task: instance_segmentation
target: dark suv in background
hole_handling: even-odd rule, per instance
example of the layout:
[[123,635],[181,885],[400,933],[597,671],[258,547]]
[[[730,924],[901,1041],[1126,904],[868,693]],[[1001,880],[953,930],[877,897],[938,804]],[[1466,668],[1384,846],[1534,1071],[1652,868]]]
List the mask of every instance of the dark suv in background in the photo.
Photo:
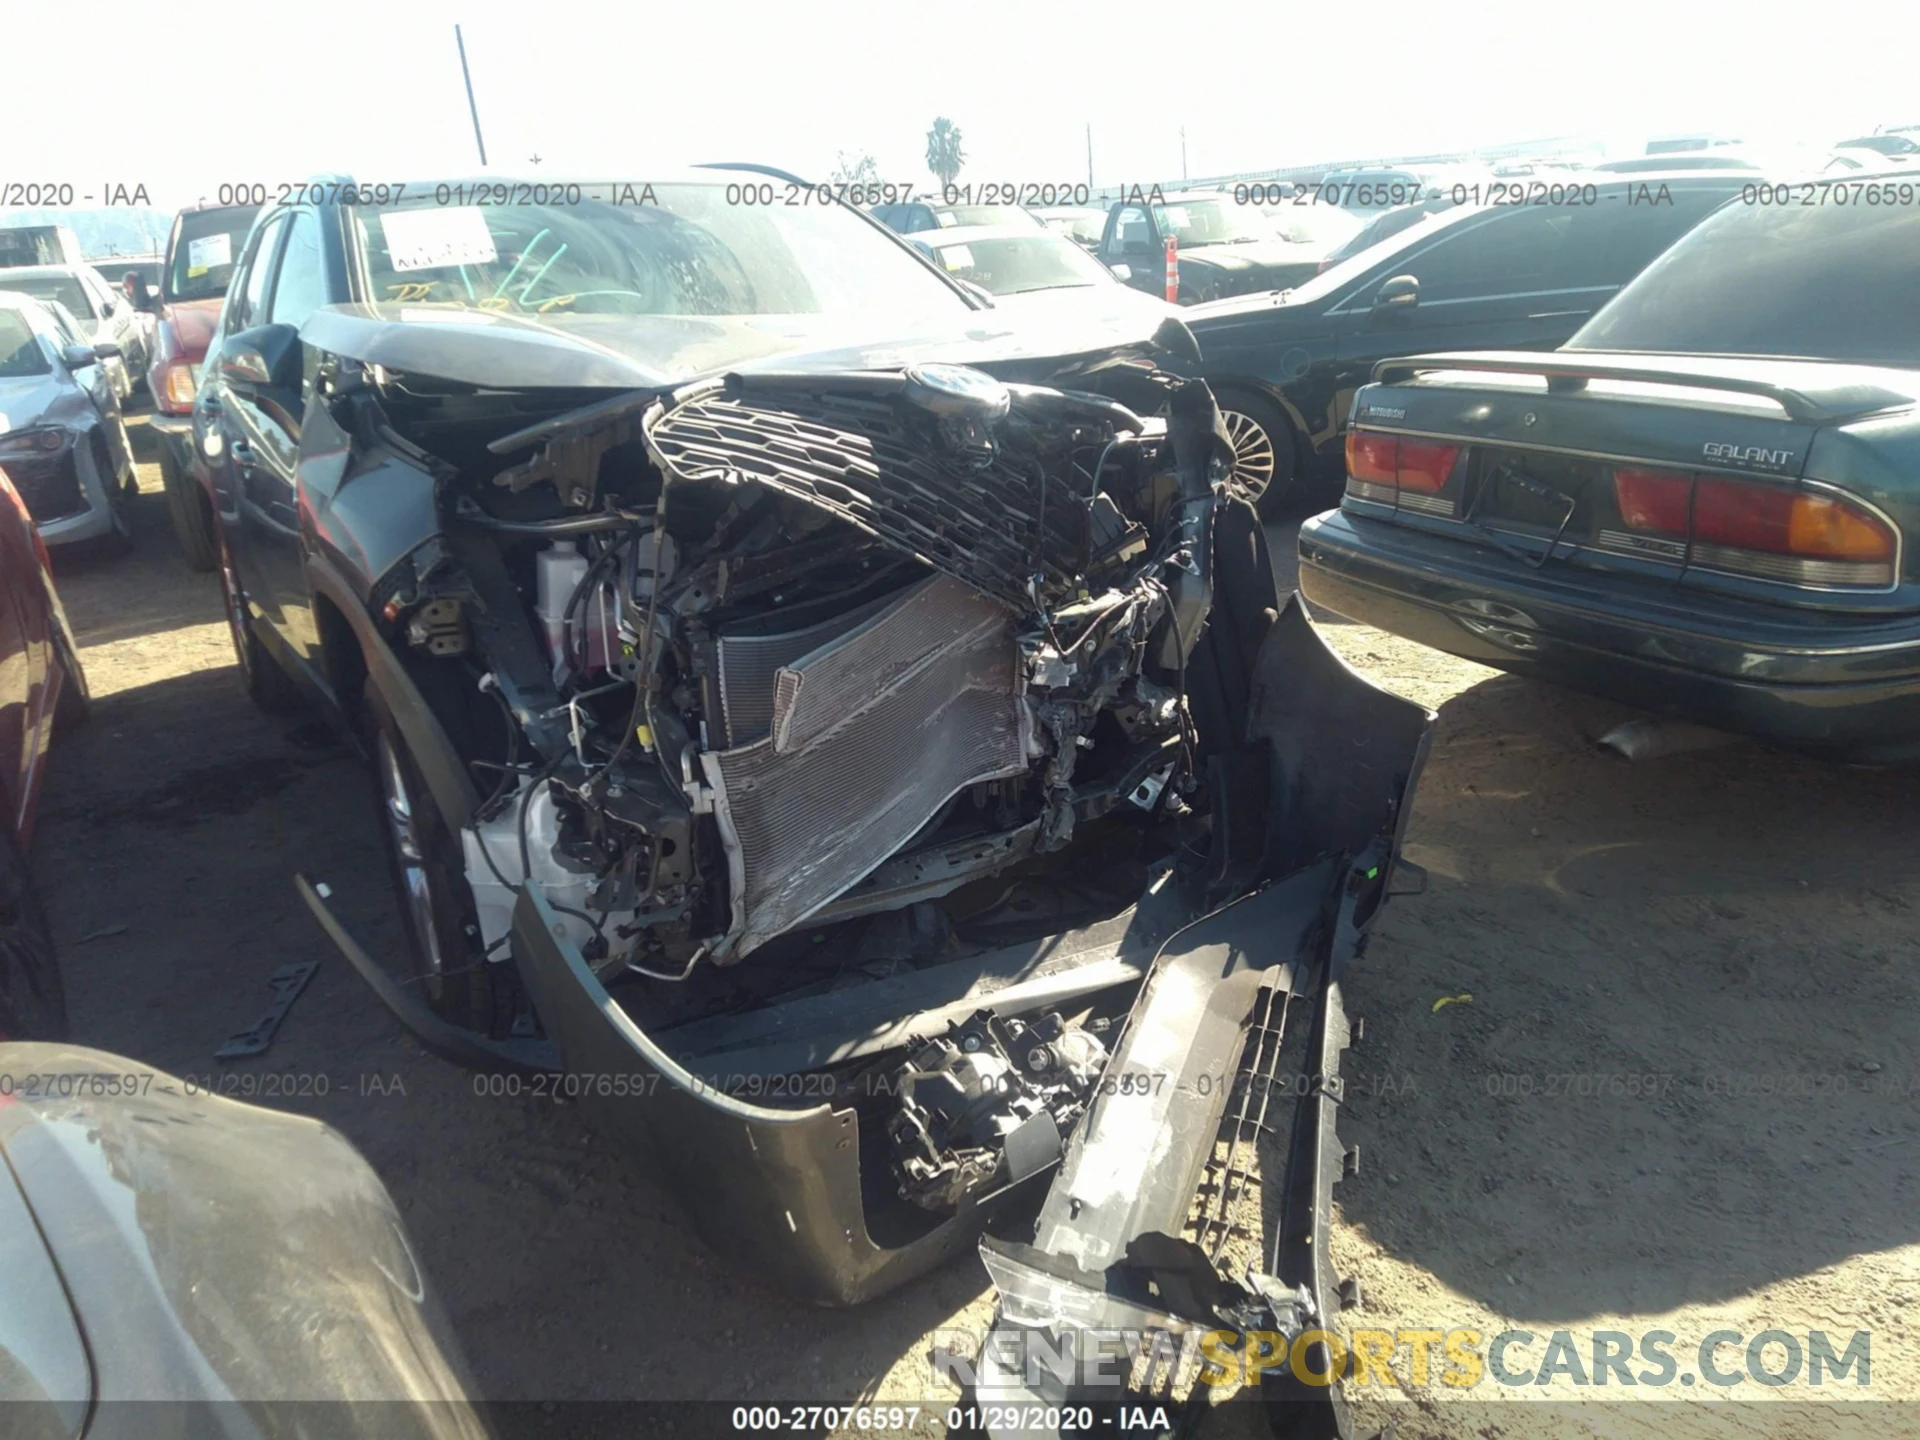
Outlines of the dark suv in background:
[[1206,357],[1202,372],[1213,389],[1236,447],[1235,487],[1269,514],[1301,475],[1337,476],[1352,397],[1379,361],[1439,349],[1482,348],[1550,350],[1562,344],[1625,283],[1720,204],[1753,184],[1753,175],[1710,173],[1608,179],[1550,187],[1550,204],[1461,205],[1405,230],[1289,290],[1192,307],[1183,313]]
[[202,205],[180,211],[173,224],[163,264],[157,301],[137,294],[135,304],[155,310],[155,336],[147,383],[155,408],[149,423],[157,438],[162,472],[173,527],[187,564],[195,570],[210,571],[218,558],[210,504],[193,452],[191,414],[206,350],[218,321],[233,267],[259,207]]

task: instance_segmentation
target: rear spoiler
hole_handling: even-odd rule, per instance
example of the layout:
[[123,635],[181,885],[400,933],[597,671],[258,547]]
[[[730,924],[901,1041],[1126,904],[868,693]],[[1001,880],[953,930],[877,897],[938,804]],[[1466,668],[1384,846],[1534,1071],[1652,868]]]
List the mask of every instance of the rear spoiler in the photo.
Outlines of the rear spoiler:
[[[1861,378],[1857,367],[1821,366],[1838,372],[1830,383],[1788,385],[1766,378],[1759,370],[1788,368],[1793,362],[1747,360],[1743,358],[1683,355],[1666,356],[1514,352],[1457,352],[1388,359],[1375,363],[1372,380],[1390,384],[1435,371],[1458,370],[1544,376],[1552,393],[1580,392],[1594,379],[1668,384],[1760,396],[1778,403],[1793,421],[1811,424],[1831,424],[1917,404],[1915,395],[1890,390]],[[1801,373],[1819,362],[1792,366]]]

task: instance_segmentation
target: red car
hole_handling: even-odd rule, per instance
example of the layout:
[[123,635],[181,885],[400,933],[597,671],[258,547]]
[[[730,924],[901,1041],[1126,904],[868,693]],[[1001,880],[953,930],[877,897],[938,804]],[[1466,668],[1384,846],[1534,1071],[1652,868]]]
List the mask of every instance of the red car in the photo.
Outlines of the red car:
[[70,629],[49,570],[47,552],[21,499],[0,466],[0,802],[6,813],[0,829],[0,1039],[61,1039],[66,1029],[64,998],[49,925],[31,883],[26,857],[47,750],[53,733],[67,731],[85,718],[90,699]]
[[259,207],[200,205],[177,214],[167,245],[158,297],[151,296],[143,285],[127,284],[127,291],[136,307],[156,312],[156,333],[147,384],[156,409],[148,422],[158,441],[161,470],[174,531],[190,568],[210,572],[218,555],[209,491],[198,478],[197,458],[193,453],[192,408],[207,347],[217,325],[231,275]]

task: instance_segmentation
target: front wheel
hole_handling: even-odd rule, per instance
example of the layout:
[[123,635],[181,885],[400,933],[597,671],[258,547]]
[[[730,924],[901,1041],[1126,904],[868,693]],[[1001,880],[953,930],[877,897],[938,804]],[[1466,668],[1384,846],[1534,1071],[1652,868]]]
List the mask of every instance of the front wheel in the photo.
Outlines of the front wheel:
[[1284,411],[1270,399],[1247,390],[1224,388],[1216,392],[1216,400],[1233,447],[1234,463],[1228,482],[1229,491],[1252,504],[1263,519],[1273,519],[1295,483],[1296,457],[1292,425]]
[[405,929],[409,962],[406,973],[394,977],[428,1002],[444,1019],[493,1038],[504,1038],[513,1020],[511,961],[490,961],[484,953],[472,891],[466,879],[462,841],[442,815],[422,777],[405,738],[377,693],[368,691],[365,720],[385,849]]

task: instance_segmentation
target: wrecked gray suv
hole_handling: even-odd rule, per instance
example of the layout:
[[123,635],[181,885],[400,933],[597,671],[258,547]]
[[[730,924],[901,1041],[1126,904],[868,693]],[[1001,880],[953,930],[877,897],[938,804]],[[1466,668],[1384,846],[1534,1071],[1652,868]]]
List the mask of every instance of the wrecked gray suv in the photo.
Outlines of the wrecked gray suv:
[[1227,1263],[1225,1207],[1259,1137],[1296,1133],[1297,1216],[1284,1253],[1233,1266],[1232,1295],[1303,1288],[1317,1314],[1336,1302],[1319,1268],[1343,1022],[1336,982],[1384,897],[1432,717],[1347,672],[1277,589],[1254,512],[1222,491],[1232,453],[1181,321],[1079,312],[1059,326],[1007,320],[870,220],[786,177],[722,168],[670,184],[322,186],[302,204],[263,211],[241,258],[195,415],[223,538],[221,570],[245,682],[269,706],[308,692],[329,706],[370,759],[411,949],[389,965],[356,939],[323,885],[300,883],[344,954],[429,1047],[474,1067],[561,1071],[594,1125],[653,1152],[713,1248],[824,1304],[859,1303],[975,1244],[986,1225],[1030,1239],[1006,1261],[1145,1296],[1156,1266]]

